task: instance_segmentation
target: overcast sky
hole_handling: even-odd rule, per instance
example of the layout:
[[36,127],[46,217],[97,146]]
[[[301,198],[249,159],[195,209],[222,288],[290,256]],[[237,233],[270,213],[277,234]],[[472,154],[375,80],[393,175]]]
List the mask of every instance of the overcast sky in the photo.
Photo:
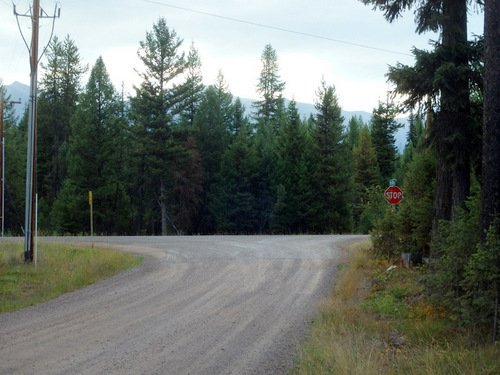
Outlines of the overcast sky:
[[[168,25],[184,40],[183,48],[187,51],[193,41],[202,59],[204,80],[206,84],[213,84],[220,68],[234,96],[256,99],[255,89],[261,68],[260,57],[266,44],[271,44],[278,54],[281,78],[286,82],[285,97],[301,102],[313,103],[322,78],[330,85],[335,85],[342,109],[351,111],[360,110],[371,112],[380,100],[385,100],[388,87],[385,76],[388,66],[401,62],[413,66],[412,47],[428,48],[430,39],[437,40],[437,34],[416,35],[412,11],[391,25],[387,22],[380,11],[374,11],[357,0],[148,0],[59,0],[62,17],[55,22],[55,34],[62,40],[68,34],[79,49],[83,62],[91,67],[98,57],[102,56],[115,87],[120,88],[123,81],[127,93],[132,93],[132,87],[140,82],[134,69],[141,69],[137,56],[139,43],[160,17],[165,17]],[[29,57],[13,14],[11,0],[0,0],[0,77],[5,85],[16,81],[29,84]],[[469,17],[469,33],[483,34],[482,14],[472,13]],[[43,19],[40,35],[40,50],[48,42],[52,21]],[[13,0],[19,13],[28,12],[31,0]],[[20,19],[22,29],[28,42],[31,37],[29,18]],[[41,0],[43,10],[50,15],[54,12],[55,0]]]

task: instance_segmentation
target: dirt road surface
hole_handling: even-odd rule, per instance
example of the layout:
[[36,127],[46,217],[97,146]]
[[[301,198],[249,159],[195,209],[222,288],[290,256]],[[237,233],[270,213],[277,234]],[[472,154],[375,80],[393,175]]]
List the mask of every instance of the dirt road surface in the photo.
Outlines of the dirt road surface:
[[146,256],[143,265],[100,283],[36,306],[0,316],[0,374],[208,374],[285,374],[290,370],[294,357],[317,309],[318,301],[327,294],[335,282],[338,265],[344,257],[341,248],[367,237],[354,236],[202,236],[198,237],[88,237],[39,239],[48,242],[69,242],[117,249]]

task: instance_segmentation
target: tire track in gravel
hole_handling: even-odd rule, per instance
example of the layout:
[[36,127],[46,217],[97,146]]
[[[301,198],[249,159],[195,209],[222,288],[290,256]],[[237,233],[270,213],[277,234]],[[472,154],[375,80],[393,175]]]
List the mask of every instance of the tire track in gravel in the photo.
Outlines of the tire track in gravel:
[[126,237],[48,238],[43,241],[91,244],[146,255],[144,265],[110,279],[37,306],[0,316],[0,374],[262,374],[285,374],[290,368],[295,353],[306,332],[319,300],[326,295],[334,283],[338,265],[342,260],[341,246],[367,238],[362,236],[212,236],[208,237]]

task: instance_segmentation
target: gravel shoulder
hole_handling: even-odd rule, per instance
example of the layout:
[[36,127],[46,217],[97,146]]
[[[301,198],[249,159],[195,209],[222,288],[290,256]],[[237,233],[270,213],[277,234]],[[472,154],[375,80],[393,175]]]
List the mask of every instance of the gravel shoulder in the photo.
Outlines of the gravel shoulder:
[[143,255],[146,259],[142,266],[105,281],[37,306],[0,316],[0,374],[286,374],[291,367],[294,355],[306,333],[319,300],[327,294],[335,282],[337,266],[343,259],[342,247],[367,238],[362,236],[201,236],[197,237],[99,237],[45,238],[41,241],[75,243],[111,248]]

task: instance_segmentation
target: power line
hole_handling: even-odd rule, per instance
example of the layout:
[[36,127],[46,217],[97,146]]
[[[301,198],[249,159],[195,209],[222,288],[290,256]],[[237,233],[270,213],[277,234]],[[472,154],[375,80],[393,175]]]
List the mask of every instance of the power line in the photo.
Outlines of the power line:
[[142,1],[158,5],[181,10],[230,21],[241,23],[253,26],[265,28],[298,35],[339,43],[383,52],[408,56],[413,56],[413,55],[406,53],[371,46],[363,44],[355,43],[323,36],[302,32],[264,24],[220,15],[173,5],[164,3],[164,2],[152,0],[142,0]]

